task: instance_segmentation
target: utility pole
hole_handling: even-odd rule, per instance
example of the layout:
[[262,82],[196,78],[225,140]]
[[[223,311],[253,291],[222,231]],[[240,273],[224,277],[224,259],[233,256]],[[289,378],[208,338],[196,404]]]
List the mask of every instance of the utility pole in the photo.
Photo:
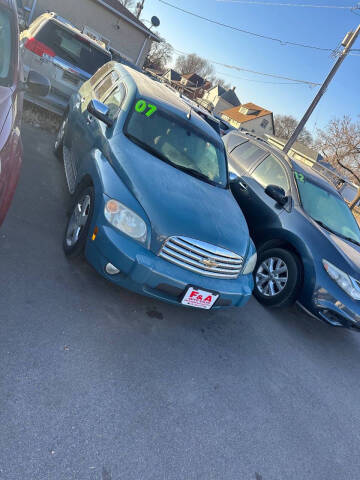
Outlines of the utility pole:
[[326,91],[330,83],[344,60],[351,49],[360,32],[360,24],[354,32],[349,32],[345,37],[342,43],[344,49],[341,53],[338,59],[331,70],[313,101],[309,107],[290,138],[283,149],[284,153],[288,153],[300,134],[308,120],[311,115],[322,97]]
[[138,2],[136,6],[137,11],[136,12],[136,16],[139,20],[139,18],[144,7],[144,4],[145,0],[142,0]]

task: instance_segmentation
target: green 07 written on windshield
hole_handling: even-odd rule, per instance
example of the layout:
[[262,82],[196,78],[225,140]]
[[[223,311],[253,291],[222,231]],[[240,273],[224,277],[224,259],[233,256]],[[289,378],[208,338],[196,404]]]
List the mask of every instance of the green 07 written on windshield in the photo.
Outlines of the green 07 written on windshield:
[[187,173],[216,186],[227,187],[227,172],[225,151],[222,144],[198,131],[193,125],[178,117],[141,98],[136,100],[134,108],[130,113],[125,125],[125,133],[129,139],[160,159]]

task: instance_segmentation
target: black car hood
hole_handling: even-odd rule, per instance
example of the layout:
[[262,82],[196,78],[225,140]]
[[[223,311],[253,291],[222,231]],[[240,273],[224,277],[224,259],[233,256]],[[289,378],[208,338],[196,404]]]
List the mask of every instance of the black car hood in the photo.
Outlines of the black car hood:
[[114,153],[117,158],[113,166],[145,211],[152,225],[152,249],[156,251],[168,236],[179,235],[197,239],[223,248],[242,256],[246,255],[249,244],[249,231],[243,214],[229,190],[214,186],[183,172],[155,157],[128,141],[125,147],[120,148]]

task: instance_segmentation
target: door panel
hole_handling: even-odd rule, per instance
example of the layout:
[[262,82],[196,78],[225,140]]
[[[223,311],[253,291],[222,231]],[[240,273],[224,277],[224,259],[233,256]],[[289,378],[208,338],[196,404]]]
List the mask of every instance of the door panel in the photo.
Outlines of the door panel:
[[268,229],[281,226],[279,216],[284,210],[277,202],[268,196],[265,192],[266,186],[273,184],[282,187],[288,194],[290,187],[289,180],[284,166],[273,156],[269,154],[255,169],[250,176],[244,170],[239,183],[232,186],[232,191],[242,210],[247,220],[250,232],[256,243],[263,240],[264,232]]

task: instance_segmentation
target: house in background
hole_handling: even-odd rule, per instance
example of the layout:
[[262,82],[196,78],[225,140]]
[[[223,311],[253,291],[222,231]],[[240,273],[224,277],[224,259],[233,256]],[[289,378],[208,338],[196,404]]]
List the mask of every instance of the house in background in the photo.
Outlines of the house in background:
[[180,81],[182,85],[189,87],[194,87],[198,88],[203,86],[205,84],[205,80],[202,77],[195,73],[190,73],[188,74],[182,75],[181,81]]
[[181,78],[181,74],[172,69],[170,69],[165,72],[162,77],[167,81],[170,83],[175,82],[180,82],[182,77]]
[[[311,167],[313,166],[315,162],[319,162],[320,164],[324,164],[328,169],[332,169],[331,164],[325,164],[323,156],[318,152],[316,150],[312,149],[300,142],[295,142],[294,144],[288,153],[289,156],[294,159],[302,162]],[[286,144],[287,140],[276,137],[272,135],[266,134],[265,136],[268,142],[269,143],[282,151]]]
[[222,87],[218,85],[206,91],[201,99],[199,99],[199,103],[210,111],[214,114],[219,114],[225,110],[230,109],[234,107],[241,106],[241,103],[237,96],[235,92],[235,86],[231,89],[227,90]]
[[272,112],[252,103],[247,103],[240,106],[234,107],[221,112],[221,118],[230,123],[235,129],[243,128],[258,135],[263,135],[267,134],[274,135],[275,132],[274,127],[274,121]]
[[111,48],[117,55],[138,66],[142,67],[151,47],[153,41],[160,42],[159,38],[117,0],[23,0],[24,5],[30,12],[29,21],[33,21],[38,16],[48,11],[53,11],[65,18],[80,29],[85,25],[88,29],[99,33],[102,37],[108,41]]

